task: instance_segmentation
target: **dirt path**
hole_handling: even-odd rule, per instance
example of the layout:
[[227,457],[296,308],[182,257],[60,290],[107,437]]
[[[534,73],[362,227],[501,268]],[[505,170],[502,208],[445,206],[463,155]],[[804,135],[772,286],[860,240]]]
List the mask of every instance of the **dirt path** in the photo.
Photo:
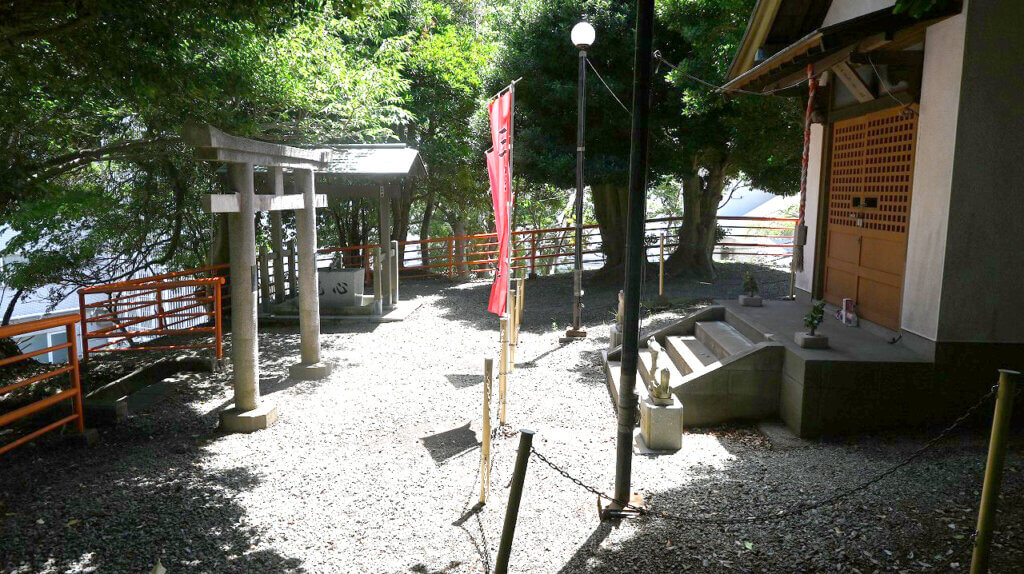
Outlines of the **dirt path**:
[[[404,298],[418,298],[422,305],[406,322],[373,326],[348,324],[325,330],[325,356],[339,365],[328,381],[296,382],[284,377],[298,350],[296,330],[274,330],[261,333],[264,399],[277,403],[281,419],[273,428],[246,436],[216,433],[216,411],[231,399],[228,375],[180,375],[166,401],[103,433],[100,446],[88,450],[49,439],[0,459],[0,572],[146,572],[159,556],[171,572],[485,572],[493,568],[517,438],[510,433],[497,436],[490,504],[470,513],[477,496],[483,357],[498,355],[496,320],[484,310],[489,285],[479,282],[438,289],[438,282],[409,282],[402,287]],[[594,497],[532,460],[512,559],[515,572],[930,571],[966,570],[966,542],[973,525],[986,441],[979,431],[947,440],[928,458],[840,506],[767,526],[708,526],[672,523],[647,517],[615,527],[597,521]],[[656,508],[681,513],[738,516],[780,509],[871,477],[921,445],[930,435],[857,437],[780,450],[753,429],[734,428],[685,435],[683,450],[672,456],[634,458],[634,483]],[[587,340],[560,347],[556,339],[568,322],[569,280],[547,277],[530,284],[517,368],[510,381],[510,427],[537,430],[536,448],[602,489],[612,486],[615,416],[598,363],[617,288],[588,288],[587,323],[602,320]],[[1008,462],[1000,540],[1019,540],[1024,513],[1019,436]],[[998,548],[993,571],[1012,572],[1024,562],[1020,550]],[[708,286],[688,282],[672,290],[678,299],[706,298]],[[683,310],[648,318],[647,322],[666,321]]]

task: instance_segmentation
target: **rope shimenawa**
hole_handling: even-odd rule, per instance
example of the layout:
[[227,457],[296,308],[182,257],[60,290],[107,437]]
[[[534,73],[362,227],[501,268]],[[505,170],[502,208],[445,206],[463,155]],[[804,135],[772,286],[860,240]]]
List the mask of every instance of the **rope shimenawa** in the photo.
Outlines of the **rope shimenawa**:
[[740,518],[719,518],[677,515],[661,511],[653,511],[618,500],[583,482],[549,460],[532,446],[531,451],[538,459],[575,484],[595,495],[641,514],[648,514],[675,521],[697,524],[732,525],[766,523],[804,514],[820,508],[836,504],[851,496],[868,488],[898,471],[918,458],[969,418],[995,394],[998,389],[997,383],[984,396],[941,432],[900,462],[860,485],[834,494],[817,502],[803,504],[789,510],[779,510],[778,512]]

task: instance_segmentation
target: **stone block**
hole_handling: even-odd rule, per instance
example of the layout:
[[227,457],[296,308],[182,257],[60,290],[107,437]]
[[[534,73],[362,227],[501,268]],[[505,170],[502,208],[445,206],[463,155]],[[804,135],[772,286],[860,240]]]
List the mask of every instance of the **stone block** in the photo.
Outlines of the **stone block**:
[[609,334],[609,345],[608,347],[609,351],[621,345],[622,343],[622,333],[618,326],[614,324],[610,327]]
[[318,275],[321,305],[326,309],[356,306],[360,305],[364,289],[364,268],[352,268],[351,269],[329,270],[319,270]]
[[681,440],[683,428],[683,406],[674,395],[672,405],[658,405],[650,398],[645,399],[641,404],[641,431],[645,444],[653,450],[678,450],[681,446]]
[[828,337],[820,334],[812,335],[798,331],[794,336],[794,340],[800,347],[810,349],[829,349]]
[[234,404],[229,405],[227,409],[219,413],[220,428],[223,432],[236,433],[247,433],[267,428],[276,422],[278,417],[275,404],[265,403],[255,409],[247,411],[241,411],[235,408]]
[[750,307],[761,307],[763,304],[762,298],[759,296],[753,296],[739,295],[738,299],[741,306]]
[[310,364],[300,363],[294,364],[289,366],[289,375],[293,378],[301,380],[319,380],[325,378],[330,375],[333,370],[333,364],[328,362],[321,362]]

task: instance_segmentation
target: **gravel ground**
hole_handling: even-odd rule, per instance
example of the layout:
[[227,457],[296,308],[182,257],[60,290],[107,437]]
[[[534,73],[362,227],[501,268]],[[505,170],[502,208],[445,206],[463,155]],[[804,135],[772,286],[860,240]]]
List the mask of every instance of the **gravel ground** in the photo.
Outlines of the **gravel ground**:
[[[490,503],[477,510],[482,359],[498,353],[497,320],[486,313],[487,283],[405,282],[402,295],[424,303],[406,322],[379,325],[343,324],[324,333],[325,356],[339,365],[327,381],[297,382],[284,377],[299,351],[296,329],[261,332],[264,398],[277,404],[281,419],[271,429],[247,435],[227,435],[216,432],[217,410],[231,400],[228,374],[181,374],[164,402],[117,427],[102,430],[100,445],[87,449],[52,436],[0,458],[0,572],[143,572],[160,559],[170,572],[489,572],[494,566],[517,439],[512,429],[536,429],[535,448],[589,483],[609,489],[613,475],[615,420],[599,362],[618,286],[591,286],[587,289],[589,338],[566,346],[556,344],[570,319],[570,282],[565,276],[539,279],[528,286],[517,368],[509,380],[508,428],[496,433]],[[965,572],[984,463],[985,433],[981,429],[955,434],[922,459],[874,487],[832,507],[767,525],[713,526],[645,517],[615,525],[598,522],[594,497],[533,459],[528,471],[512,560],[514,572]],[[685,434],[682,451],[670,456],[635,456],[633,483],[655,509],[688,515],[745,516],[776,512],[862,482],[919,448],[935,431],[826,439],[781,449],[752,427],[729,427]],[[1016,434],[1007,463],[999,541],[1020,539],[1024,515],[1023,438]],[[670,291],[678,307],[644,319],[647,325],[669,321],[718,291],[736,293],[744,266],[725,266],[719,286],[675,281]],[[993,572],[1022,572],[1024,557],[1018,545],[994,547]],[[762,284],[786,279],[783,273],[763,269]]]

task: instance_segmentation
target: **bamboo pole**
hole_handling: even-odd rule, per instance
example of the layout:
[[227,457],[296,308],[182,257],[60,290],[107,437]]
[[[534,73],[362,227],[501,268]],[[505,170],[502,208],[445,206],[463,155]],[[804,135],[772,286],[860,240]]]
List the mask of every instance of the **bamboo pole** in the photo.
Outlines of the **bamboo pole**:
[[509,348],[507,373],[511,374],[514,370],[515,364],[516,339],[515,334],[516,317],[517,313],[516,309],[517,297],[515,289],[510,288],[508,292],[507,307],[506,314],[508,318],[506,326],[507,330],[507,339]]
[[499,387],[499,420],[502,425],[506,424],[506,410],[507,398],[506,394],[507,380],[508,348],[508,328],[507,326],[508,320],[506,316],[502,316],[499,320],[500,342]]
[[989,557],[992,533],[995,526],[997,505],[1000,488],[1016,385],[1021,380],[1021,372],[1001,369],[990,442],[977,525],[976,538],[970,571],[971,574],[986,574],[989,569]]
[[484,365],[482,438],[480,475],[481,479],[481,490],[479,502],[482,504],[486,502],[486,496],[489,489],[490,461],[491,435],[491,421],[490,408],[492,385],[493,358],[484,358]]

